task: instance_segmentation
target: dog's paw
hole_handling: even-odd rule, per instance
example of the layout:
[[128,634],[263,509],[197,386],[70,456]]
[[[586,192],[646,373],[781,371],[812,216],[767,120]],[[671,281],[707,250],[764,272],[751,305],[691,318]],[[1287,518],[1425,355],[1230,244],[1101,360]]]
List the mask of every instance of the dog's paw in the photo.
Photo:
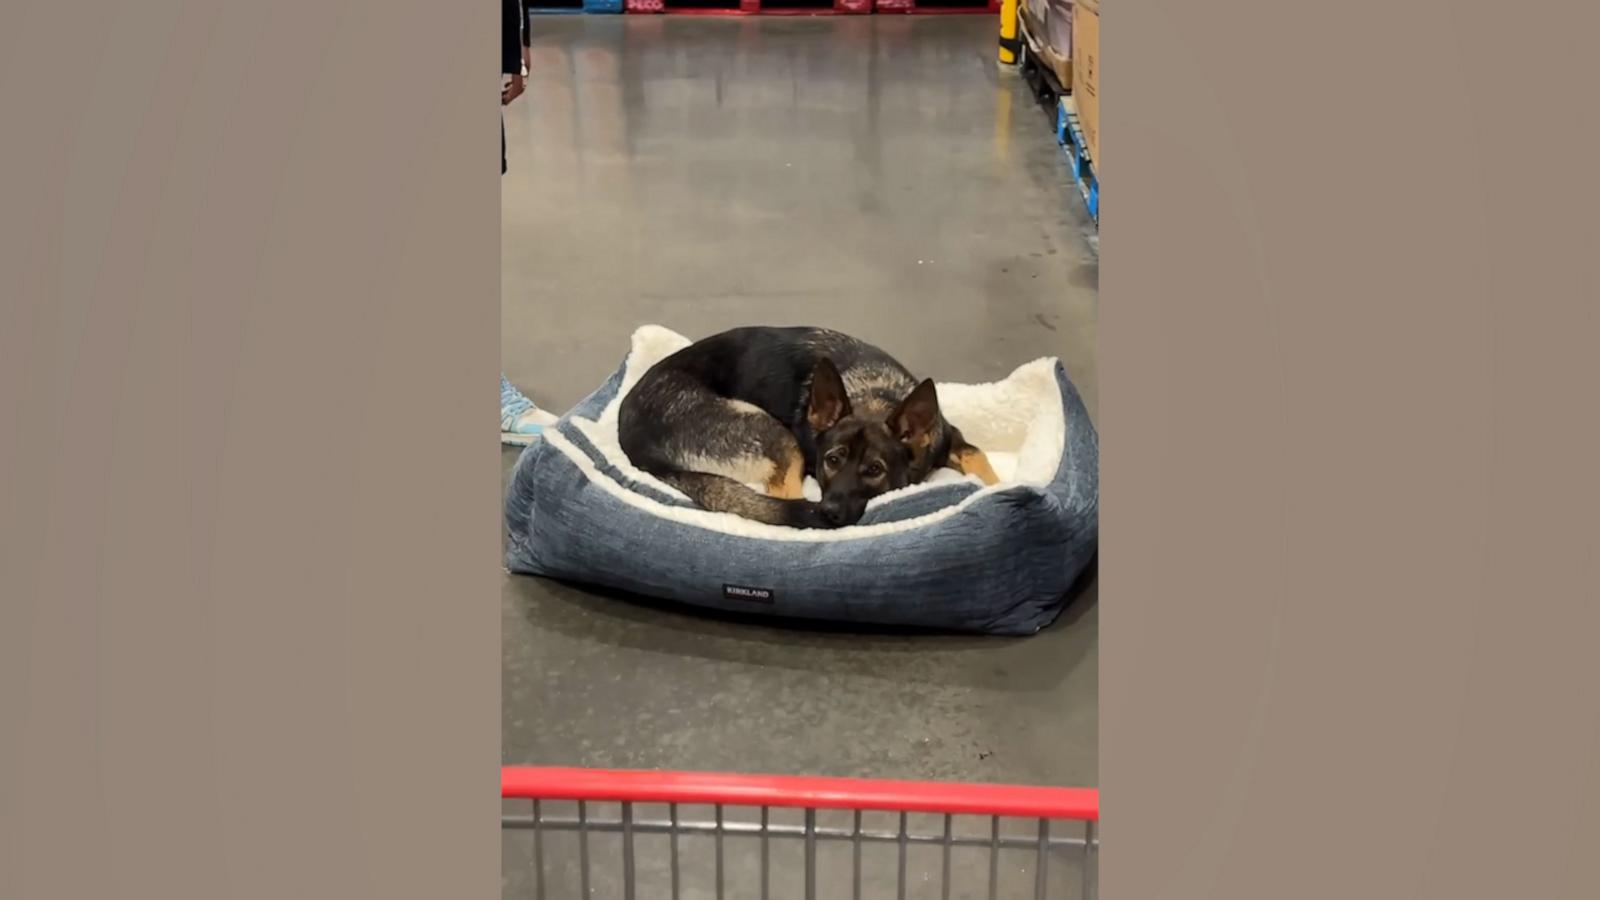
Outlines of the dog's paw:
[[791,527],[803,529],[835,529],[852,523],[842,521],[836,512],[825,509],[822,504],[809,501],[795,501],[791,503],[787,524]]

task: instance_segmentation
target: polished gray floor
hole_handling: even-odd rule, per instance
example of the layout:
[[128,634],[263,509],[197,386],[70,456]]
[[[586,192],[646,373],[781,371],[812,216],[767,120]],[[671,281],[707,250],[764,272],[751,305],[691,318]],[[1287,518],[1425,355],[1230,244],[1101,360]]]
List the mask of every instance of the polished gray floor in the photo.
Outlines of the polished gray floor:
[[[955,381],[990,380],[1035,357],[1059,354],[1095,412],[1095,347],[1098,265],[1093,232],[1042,114],[1011,74],[997,71],[992,17],[719,18],[537,16],[529,93],[506,111],[510,171],[503,180],[503,367],[546,407],[563,408],[597,385],[623,357],[633,327],[656,322],[693,336],[749,322],[826,324],[882,344],[916,371]],[[1052,629],[1028,639],[908,636],[778,628],[599,596],[568,586],[508,575],[503,592],[503,760],[508,763],[680,768],[1093,785],[1097,780],[1097,617],[1093,584]]]

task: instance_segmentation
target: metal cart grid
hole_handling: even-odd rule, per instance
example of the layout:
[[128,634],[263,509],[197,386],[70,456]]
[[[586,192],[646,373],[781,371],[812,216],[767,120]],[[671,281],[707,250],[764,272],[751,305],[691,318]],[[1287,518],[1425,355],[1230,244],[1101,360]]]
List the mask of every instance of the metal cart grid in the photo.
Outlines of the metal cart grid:
[[1097,894],[1099,797],[1096,789],[809,777],[534,767],[502,768],[503,883],[506,898],[546,900],[605,897],[740,900],[867,898],[1015,898],[1093,900]]

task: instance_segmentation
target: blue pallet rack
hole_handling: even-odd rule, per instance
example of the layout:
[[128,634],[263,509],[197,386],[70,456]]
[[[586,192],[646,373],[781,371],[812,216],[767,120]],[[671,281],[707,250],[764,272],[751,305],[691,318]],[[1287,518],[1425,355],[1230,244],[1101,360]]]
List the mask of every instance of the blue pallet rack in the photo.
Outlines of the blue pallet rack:
[[1061,96],[1058,101],[1056,128],[1058,141],[1067,155],[1074,179],[1084,197],[1091,217],[1098,223],[1099,201],[1099,184],[1093,161],[1089,154],[1071,96]]
[[1067,156],[1075,182],[1084,199],[1091,218],[1098,227],[1099,199],[1099,185],[1094,163],[1087,150],[1070,91],[1059,82],[1051,67],[1039,58],[1036,39],[1031,35],[1025,20],[1019,20],[1020,50],[1018,57],[1018,69],[1024,81],[1047,112],[1053,109],[1056,137]]
[[547,0],[531,0],[526,11],[531,15],[549,15],[582,13],[587,14],[620,14],[624,12],[624,0],[582,0],[581,5],[561,6],[542,6],[538,4]]

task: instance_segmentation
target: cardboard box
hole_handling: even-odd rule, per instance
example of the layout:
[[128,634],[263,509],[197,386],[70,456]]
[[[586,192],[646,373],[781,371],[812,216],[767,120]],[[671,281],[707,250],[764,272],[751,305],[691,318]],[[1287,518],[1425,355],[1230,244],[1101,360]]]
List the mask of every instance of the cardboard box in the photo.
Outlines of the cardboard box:
[[1043,22],[1044,31],[1040,38],[1054,53],[1064,60],[1070,60],[1072,53],[1073,0],[1044,0],[1044,5],[1048,11]]
[[1047,0],[1023,0],[1019,5],[1019,17],[1022,30],[1026,32],[1030,52],[1037,54],[1042,51],[1044,35],[1046,31],[1045,22],[1049,12]]
[[1023,26],[1029,38],[1029,52],[1053,72],[1063,91],[1070,90],[1072,75],[1070,49],[1072,0],[1026,0],[1021,7]]
[[1099,0],[1078,0],[1073,13],[1072,59],[1073,67],[1072,96],[1087,150],[1097,177],[1103,172],[1099,138],[1099,21],[1100,17]]
[[1048,13],[1044,6],[1044,0],[1019,0],[1018,11],[1021,28],[1027,30],[1030,34],[1043,33],[1043,16]]

